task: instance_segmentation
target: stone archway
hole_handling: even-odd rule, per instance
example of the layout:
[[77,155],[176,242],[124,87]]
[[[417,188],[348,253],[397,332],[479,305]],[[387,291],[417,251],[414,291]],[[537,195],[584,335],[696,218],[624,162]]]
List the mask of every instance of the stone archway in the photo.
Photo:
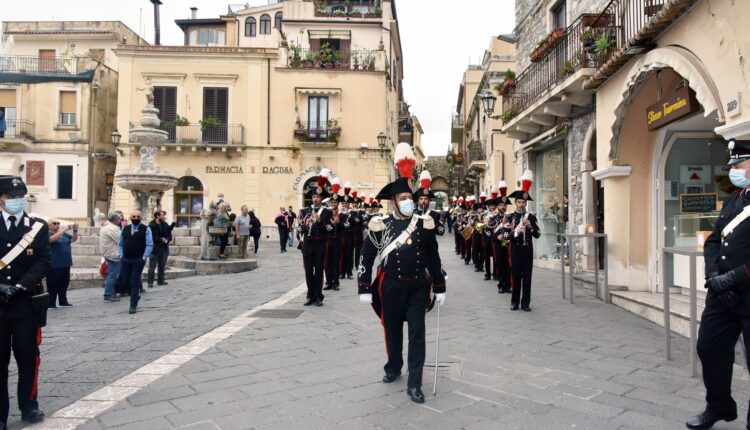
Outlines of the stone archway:
[[447,178],[440,176],[433,176],[433,178],[430,187],[433,192],[442,192],[449,193],[450,187]]

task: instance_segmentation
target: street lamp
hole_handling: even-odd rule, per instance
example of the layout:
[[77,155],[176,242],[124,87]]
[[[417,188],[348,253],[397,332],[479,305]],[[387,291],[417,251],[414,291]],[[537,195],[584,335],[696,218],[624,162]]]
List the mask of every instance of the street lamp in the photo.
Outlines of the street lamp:
[[380,156],[383,157],[385,149],[386,149],[386,141],[387,137],[384,132],[380,132],[377,137],[378,145],[380,152]]
[[494,111],[495,105],[497,99],[489,90],[485,90],[479,94],[479,97],[483,103],[484,111],[487,116],[491,118],[496,118],[491,115]]
[[119,130],[114,130],[111,135],[111,140],[114,146],[117,147],[119,144],[121,140],[122,135],[117,131]]

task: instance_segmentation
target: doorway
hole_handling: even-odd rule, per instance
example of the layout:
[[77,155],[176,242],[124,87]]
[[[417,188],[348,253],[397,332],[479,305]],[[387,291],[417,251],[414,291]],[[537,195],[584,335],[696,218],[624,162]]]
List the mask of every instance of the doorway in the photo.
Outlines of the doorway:
[[191,175],[180,178],[174,192],[174,208],[177,221],[177,227],[186,228],[201,228],[201,220],[200,215],[203,208],[203,189],[201,181]]

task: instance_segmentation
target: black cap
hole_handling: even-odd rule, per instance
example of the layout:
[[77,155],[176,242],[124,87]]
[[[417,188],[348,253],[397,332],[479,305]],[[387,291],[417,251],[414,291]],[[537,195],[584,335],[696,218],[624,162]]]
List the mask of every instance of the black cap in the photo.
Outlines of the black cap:
[[28,191],[26,185],[21,178],[21,177],[9,175],[0,175],[0,194],[9,195],[13,197],[22,197],[26,195]]
[[746,140],[738,140],[732,139],[729,141],[728,148],[730,151],[730,158],[728,164],[733,165],[743,161],[750,158],[750,141]]
[[520,191],[522,190],[517,190],[509,195],[509,197],[514,199],[516,200],[520,199],[528,201],[533,201],[533,200],[528,192]]
[[500,204],[511,204],[511,199],[506,196],[500,196],[495,199],[494,198],[495,204],[496,206]]
[[428,188],[419,188],[414,192],[413,197],[415,201],[424,196],[428,197],[431,200],[435,198],[436,197],[434,193]]
[[384,186],[376,196],[376,198],[381,199],[390,199],[399,194],[404,193],[408,193],[413,194],[411,187],[407,178],[401,177],[394,181]]
[[321,187],[316,185],[317,184],[313,184],[308,191],[307,194],[308,197],[312,197],[314,195],[320,195],[322,199],[323,198],[326,198],[330,196],[330,194],[325,187]]

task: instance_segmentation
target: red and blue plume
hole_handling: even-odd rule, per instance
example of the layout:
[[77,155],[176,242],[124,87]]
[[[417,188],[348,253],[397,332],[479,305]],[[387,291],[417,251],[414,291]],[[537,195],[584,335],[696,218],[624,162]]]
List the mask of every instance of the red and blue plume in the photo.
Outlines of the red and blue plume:
[[506,197],[507,195],[507,183],[503,180],[501,180],[498,185],[499,192],[501,197]]
[[423,171],[422,171],[419,178],[420,182],[420,188],[425,189],[429,189],[431,184],[432,179],[430,174],[429,171],[425,170]]
[[330,177],[331,177],[331,172],[328,168],[323,168],[320,173],[317,179],[317,186],[322,188],[326,186]]
[[526,169],[521,177],[521,190],[524,192],[528,192],[530,189],[533,182],[533,175],[531,171],[531,170]]
[[344,185],[344,194],[347,196],[349,196],[350,192],[351,192],[352,186],[351,182],[347,181]]
[[394,162],[394,166],[399,170],[400,177],[408,179],[413,178],[414,167],[416,164],[416,159],[411,147],[408,143],[402,142],[395,147]]
[[332,193],[334,194],[338,194],[341,187],[341,182],[340,178],[336,177],[332,180],[331,185],[332,183]]

